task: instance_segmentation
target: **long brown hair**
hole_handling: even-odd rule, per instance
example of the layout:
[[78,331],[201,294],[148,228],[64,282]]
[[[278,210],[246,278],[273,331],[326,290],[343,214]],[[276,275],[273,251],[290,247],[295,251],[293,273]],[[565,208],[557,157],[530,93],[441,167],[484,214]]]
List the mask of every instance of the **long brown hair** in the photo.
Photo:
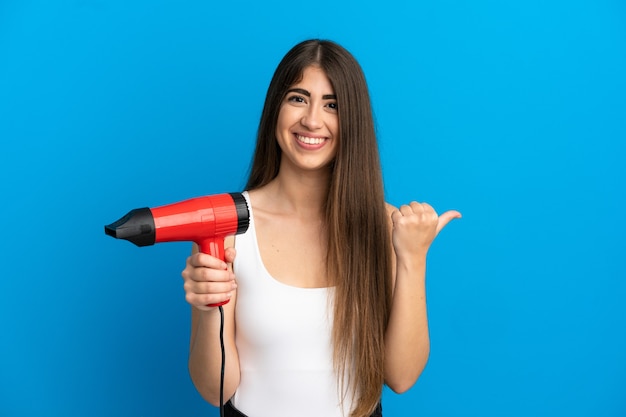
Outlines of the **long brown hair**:
[[[378,148],[368,89],[361,67],[352,55],[338,44],[323,40],[307,40],[293,47],[280,62],[270,83],[258,130],[256,148],[246,189],[252,190],[268,183],[277,176],[280,164],[281,152],[276,140],[276,128],[279,109],[288,88],[301,80],[304,69],[310,66],[317,66],[324,70],[334,89],[338,103],[339,137],[337,153],[333,166],[325,212],[325,225],[328,231],[327,256],[328,275],[335,286],[334,301],[334,319],[332,335],[335,366],[343,393],[353,396],[356,400],[352,415],[356,417],[369,416],[380,399],[384,382],[384,335],[389,315],[391,300],[391,247]],[[350,387],[350,393],[343,390],[346,386]]]

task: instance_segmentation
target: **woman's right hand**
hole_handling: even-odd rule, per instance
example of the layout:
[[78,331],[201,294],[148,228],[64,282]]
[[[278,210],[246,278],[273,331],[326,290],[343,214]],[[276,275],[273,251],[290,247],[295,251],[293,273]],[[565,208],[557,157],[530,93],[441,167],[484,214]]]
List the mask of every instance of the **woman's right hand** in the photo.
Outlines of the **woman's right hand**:
[[185,298],[188,303],[200,310],[207,311],[215,308],[208,305],[221,303],[230,299],[237,286],[235,281],[235,277],[232,271],[232,263],[236,253],[235,248],[225,248],[225,254],[226,262],[207,254],[196,252],[187,258],[186,266],[181,275],[184,281]]

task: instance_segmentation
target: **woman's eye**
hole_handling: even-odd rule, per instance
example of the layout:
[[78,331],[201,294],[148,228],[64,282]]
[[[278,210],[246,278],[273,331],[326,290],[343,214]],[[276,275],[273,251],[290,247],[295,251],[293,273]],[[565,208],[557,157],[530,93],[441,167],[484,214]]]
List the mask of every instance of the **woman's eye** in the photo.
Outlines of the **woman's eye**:
[[288,97],[288,101],[298,103],[303,103],[305,102],[304,98],[300,96],[295,95],[293,96]]
[[330,109],[335,110],[339,109],[338,108],[338,104],[335,102],[331,102],[333,103],[328,103],[327,105]]

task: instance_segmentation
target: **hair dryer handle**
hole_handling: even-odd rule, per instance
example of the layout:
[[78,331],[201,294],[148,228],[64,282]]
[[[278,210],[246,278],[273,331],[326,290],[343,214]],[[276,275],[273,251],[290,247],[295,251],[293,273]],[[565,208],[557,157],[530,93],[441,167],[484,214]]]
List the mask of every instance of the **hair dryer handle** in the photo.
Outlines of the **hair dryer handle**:
[[[208,254],[225,262],[224,243],[224,237],[215,237],[213,238],[204,240],[198,243],[200,252]],[[228,303],[230,301],[225,299],[225,301],[218,303],[207,305],[210,307],[217,307]]]

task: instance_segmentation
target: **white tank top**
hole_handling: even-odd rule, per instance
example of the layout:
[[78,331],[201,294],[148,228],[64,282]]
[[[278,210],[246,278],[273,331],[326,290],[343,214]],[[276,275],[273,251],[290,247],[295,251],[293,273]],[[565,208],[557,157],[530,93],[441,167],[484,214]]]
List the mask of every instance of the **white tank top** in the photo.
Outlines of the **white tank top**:
[[344,401],[344,411],[340,405],[340,396],[336,374],[333,367],[331,338],[332,320],[332,288],[302,288],[286,285],[273,278],[266,269],[262,261],[257,243],[254,219],[248,194],[244,194],[250,208],[250,224],[246,233],[236,236],[235,247],[237,251],[234,267],[238,285],[236,312],[236,345],[238,350],[241,376],[239,386],[231,400],[234,406],[249,417],[337,417],[348,416],[352,405],[348,395]]

